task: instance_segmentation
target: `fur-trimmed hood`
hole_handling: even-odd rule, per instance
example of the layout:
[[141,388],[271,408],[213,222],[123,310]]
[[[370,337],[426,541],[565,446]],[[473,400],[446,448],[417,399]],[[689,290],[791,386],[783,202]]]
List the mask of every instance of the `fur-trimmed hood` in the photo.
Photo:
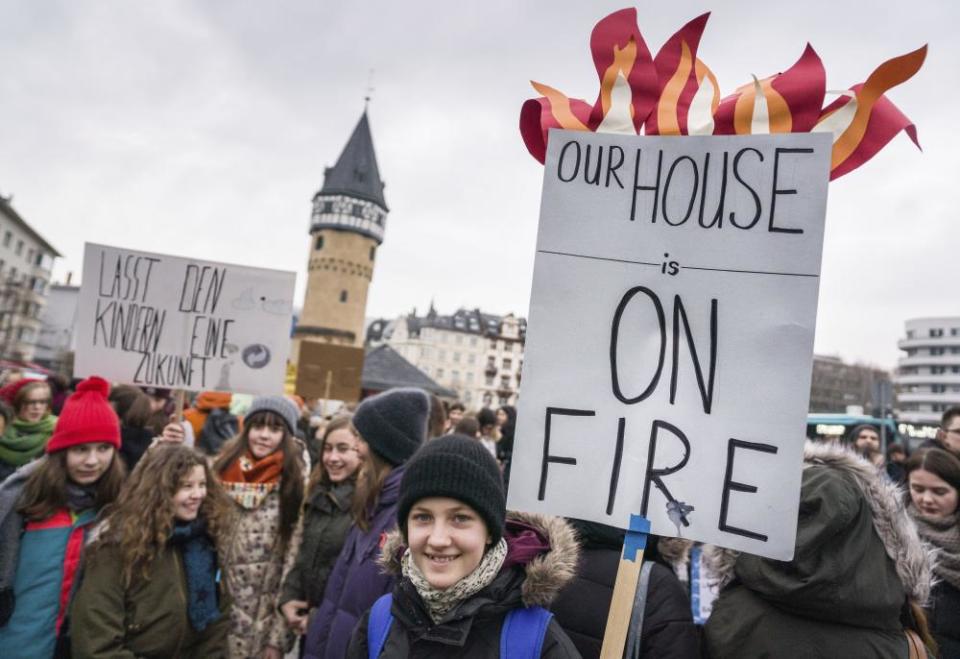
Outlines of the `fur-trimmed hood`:
[[[798,593],[788,591],[803,581],[807,590],[811,581],[832,579],[851,582],[871,569],[876,576],[875,590],[883,590],[883,571],[889,572],[890,564],[882,565],[871,559],[870,547],[878,538],[885,554],[890,560],[904,592],[913,602],[923,605],[929,598],[933,574],[934,552],[921,540],[905,509],[905,494],[901,488],[887,479],[872,465],[847,448],[833,444],[807,442],[804,451],[804,474],[801,495],[796,552],[793,561],[782,563],[711,546],[705,552],[709,567],[722,586],[737,578],[749,588],[761,590],[766,599],[779,600],[778,595],[789,595],[795,601]],[[868,513],[875,536],[864,522]]]
[[[531,513],[507,512],[505,535],[508,545],[507,565],[511,562],[511,556],[525,551],[519,545],[524,544],[523,536],[533,531],[545,546],[543,550],[528,560],[512,561],[523,565],[526,577],[522,586],[522,599],[525,606],[548,606],[560,591],[576,574],[579,556],[579,548],[574,530],[563,518]],[[397,575],[401,573],[401,558],[406,548],[399,530],[395,529],[387,534],[378,562],[385,573]]]

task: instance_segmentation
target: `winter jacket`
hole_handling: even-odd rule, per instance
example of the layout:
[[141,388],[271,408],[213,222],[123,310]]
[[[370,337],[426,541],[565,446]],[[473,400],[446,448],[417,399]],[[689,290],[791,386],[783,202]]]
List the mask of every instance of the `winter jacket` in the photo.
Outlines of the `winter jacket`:
[[343,659],[353,630],[361,616],[382,595],[392,591],[395,576],[382,573],[376,561],[380,554],[387,532],[395,528],[400,483],[404,469],[401,465],[392,469],[386,478],[371,519],[369,530],[363,531],[354,525],[350,530],[326,586],[322,603],[310,622],[305,647],[305,659]]
[[303,512],[303,538],[294,566],[284,579],[283,589],[279,601],[281,605],[290,600],[305,600],[312,609],[321,603],[327,579],[339,555],[352,522],[350,506],[355,487],[352,479],[329,487],[318,486],[306,502]]
[[17,470],[16,466],[5,461],[0,458],[0,484],[4,481]]
[[83,581],[75,597],[71,610],[72,656],[91,659],[178,658],[187,659],[224,659],[227,655],[227,644],[229,599],[222,587],[218,593],[221,617],[199,633],[193,630],[187,616],[186,578],[180,551],[167,545],[151,564],[148,578],[136,578],[132,586],[127,589],[123,583],[120,552],[116,544],[100,547],[85,565]]
[[[599,658],[623,543],[624,531],[597,524],[575,522],[574,526],[580,534],[581,556],[576,575],[560,592],[552,608],[557,620],[585,659]],[[672,570],[659,562],[653,562],[648,585],[641,635],[641,657],[664,659],[696,659],[700,656],[698,632],[693,622],[689,596]],[[644,561],[653,561],[653,546],[655,538],[651,537],[644,557]]]
[[907,658],[909,649],[901,618],[909,599],[921,605],[929,596],[932,571],[930,558],[902,504],[901,491],[874,467],[849,451],[831,444],[806,444],[795,555],[792,561],[778,561],[724,550],[712,551],[712,570],[726,586],[715,603],[704,633],[708,654],[715,659],[762,657],[798,659],[837,657],[848,659]]
[[[384,569],[399,579],[393,590],[392,613],[394,620],[380,656],[386,658],[432,659],[436,658],[485,659],[498,657],[503,621],[511,609],[526,606],[549,606],[559,590],[573,577],[577,565],[578,547],[573,529],[561,518],[539,515],[509,513],[504,535],[508,544],[507,557],[500,572],[488,586],[455,607],[434,625],[420,596],[410,581],[400,577],[400,558],[404,550],[399,532],[392,532],[385,542],[381,560]],[[576,648],[555,619],[548,624],[540,657],[552,659],[580,658]],[[348,659],[365,659],[368,655],[367,634],[369,610],[361,619],[354,632],[347,655]]]
[[960,591],[945,581],[940,581],[932,588],[931,599],[927,612],[929,624],[940,651],[939,659],[960,659]]
[[279,552],[280,534],[280,493],[277,487],[267,495],[257,508],[247,509],[235,504],[238,516],[229,545],[226,549],[225,569],[228,588],[233,598],[233,605],[230,612],[231,628],[228,637],[229,655],[237,659],[246,659],[260,656],[266,646],[271,645],[285,652],[292,647],[294,639],[277,607],[283,574],[291,568],[300,545],[302,526],[298,523],[285,552]]
[[77,514],[63,508],[43,521],[25,521],[15,510],[28,477],[42,462],[36,461],[21,468],[0,487],[0,646],[4,659],[51,657],[68,607],[87,532],[95,520],[96,514],[93,509]]

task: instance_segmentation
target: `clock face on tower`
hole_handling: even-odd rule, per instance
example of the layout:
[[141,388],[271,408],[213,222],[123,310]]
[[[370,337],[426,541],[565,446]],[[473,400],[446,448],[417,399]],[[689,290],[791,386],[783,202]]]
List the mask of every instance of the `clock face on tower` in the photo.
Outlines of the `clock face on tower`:
[[342,195],[318,195],[314,198],[310,231],[327,228],[353,231],[371,237],[379,243],[383,242],[386,215],[385,211],[376,204],[363,200]]

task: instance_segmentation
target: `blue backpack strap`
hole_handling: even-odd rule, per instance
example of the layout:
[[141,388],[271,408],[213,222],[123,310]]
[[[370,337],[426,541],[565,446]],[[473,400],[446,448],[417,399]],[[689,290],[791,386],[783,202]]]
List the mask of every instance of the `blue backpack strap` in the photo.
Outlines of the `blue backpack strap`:
[[382,651],[389,633],[393,620],[391,612],[392,600],[392,595],[388,593],[378,598],[371,608],[368,620],[367,631],[368,655],[369,659],[377,659]]
[[516,608],[510,611],[505,618],[501,632],[500,647],[500,659],[539,659],[541,655],[543,642],[547,628],[554,614],[541,607],[536,606],[527,608]]

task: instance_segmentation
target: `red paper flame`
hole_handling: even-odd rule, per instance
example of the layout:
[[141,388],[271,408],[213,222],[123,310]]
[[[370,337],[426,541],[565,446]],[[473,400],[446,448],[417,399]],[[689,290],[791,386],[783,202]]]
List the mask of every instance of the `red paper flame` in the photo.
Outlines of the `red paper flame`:
[[862,84],[851,87],[850,94],[823,108],[826,75],[821,60],[809,43],[796,63],[786,71],[741,86],[731,95],[720,101],[719,86],[711,70],[698,58],[698,48],[709,14],[698,16],[675,33],[652,59],[638,26],[635,9],[622,9],[599,21],[591,34],[591,50],[600,81],[598,97],[592,106],[580,99],[569,98],[552,87],[533,82],[541,97],[526,101],[521,108],[520,131],[528,150],[541,164],[545,160],[548,131],[551,127],[590,131],[656,135],[749,134],[822,131],[834,132],[831,179],[837,178],[865,163],[903,129],[919,148],[915,126],[883,93],[917,73],[926,56],[926,46],[883,63]]

